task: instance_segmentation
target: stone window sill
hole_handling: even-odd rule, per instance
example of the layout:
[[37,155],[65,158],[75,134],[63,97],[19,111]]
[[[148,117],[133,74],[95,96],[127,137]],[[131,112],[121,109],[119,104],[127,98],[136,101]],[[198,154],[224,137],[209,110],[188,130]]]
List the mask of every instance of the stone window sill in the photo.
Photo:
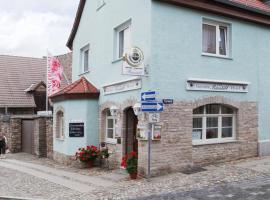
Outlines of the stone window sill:
[[195,146],[211,145],[223,144],[230,143],[236,143],[239,141],[235,140],[229,140],[225,141],[217,141],[219,142],[215,141],[201,142],[193,142],[192,145]]
[[61,142],[62,140],[62,142],[66,139],[62,138],[56,138],[56,140]]

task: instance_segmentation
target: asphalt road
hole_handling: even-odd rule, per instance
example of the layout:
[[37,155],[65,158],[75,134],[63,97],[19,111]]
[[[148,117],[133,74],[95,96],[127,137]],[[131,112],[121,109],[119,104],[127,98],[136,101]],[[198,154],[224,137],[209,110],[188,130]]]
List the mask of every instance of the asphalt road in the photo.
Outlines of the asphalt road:
[[270,176],[265,176],[261,177],[257,177],[256,179],[224,184],[212,187],[205,187],[197,190],[193,190],[185,192],[179,192],[175,191],[170,193],[159,195],[154,195],[137,199],[140,200],[270,200]]

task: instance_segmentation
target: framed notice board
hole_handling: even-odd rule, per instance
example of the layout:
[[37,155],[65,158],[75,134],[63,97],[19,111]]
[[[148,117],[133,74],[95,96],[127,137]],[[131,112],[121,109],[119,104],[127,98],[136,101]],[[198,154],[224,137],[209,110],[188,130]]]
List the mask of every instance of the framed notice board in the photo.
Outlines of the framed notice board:
[[84,137],[84,123],[69,123],[69,137]]

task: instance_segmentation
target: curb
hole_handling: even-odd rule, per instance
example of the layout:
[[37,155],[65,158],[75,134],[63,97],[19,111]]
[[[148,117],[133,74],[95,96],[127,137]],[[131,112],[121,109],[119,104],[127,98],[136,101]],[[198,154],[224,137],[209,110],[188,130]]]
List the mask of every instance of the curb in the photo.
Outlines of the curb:
[[36,199],[30,198],[17,197],[9,196],[0,196],[0,200],[41,200],[43,199],[38,199],[34,198]]

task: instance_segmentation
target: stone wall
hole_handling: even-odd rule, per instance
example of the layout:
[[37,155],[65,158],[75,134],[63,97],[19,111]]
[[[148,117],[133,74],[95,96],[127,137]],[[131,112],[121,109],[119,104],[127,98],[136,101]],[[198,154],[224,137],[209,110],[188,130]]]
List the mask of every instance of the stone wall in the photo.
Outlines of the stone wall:
[[8,140],[8,145],[11,152],[13,153],[22,152],[22,120],[33,120],[33,124],[32,147],[32,154],[43,157],[52,157],[53,151],[53,144],[52,121],[52,117],[40,117],[36,115],[18,115],[14,116],[0,116],[0,131],[5,134]]
[[[194,165],[204,165],[250,157],[258,156],[258,108],[256,102],[240,102],[219,96],[198,99],[193,101],[178,101],[171,105],[166,105],[161,115],[161,121],[157,125],[162,125],[162,139],[159,141],[152,141],[151,150],[151,171],[152,175],[158,175],[170,172],[184,170]],[[201,145],[192,145],[192,131],[193,109],[207,104],[222,104],[232,106],[237,110],[236,122],[236,140],[230,143]],[[121,144],[107,144],[112,153],[113,159],[120,167],[120,162],[123,155],[125,155],[124,149],[125,143],[125,118],[124,112],[127,107],[134,105],[134,100],[130,100],[121,104],[117,104],[113,102],[108,102],[102,105],[100,109],[100,141],[105,142],[105,120],[103,111],[112,105],[116,105],[119,109],[117,116],[117,129],[121,138]],[[148,150],[147,141],[143,140],[139,140],[138,145],[138,162],[139,172],[144,175],[147,171],[147,166]],[[139,123],[147,123],[148,118],[147,114],[143,117],[139,117]]]
[[10,121],[10,132],[9,147],[11,152],[13,153],[17,153],[22,151],[22,123],[21,119],[15,118],[11,118]]

